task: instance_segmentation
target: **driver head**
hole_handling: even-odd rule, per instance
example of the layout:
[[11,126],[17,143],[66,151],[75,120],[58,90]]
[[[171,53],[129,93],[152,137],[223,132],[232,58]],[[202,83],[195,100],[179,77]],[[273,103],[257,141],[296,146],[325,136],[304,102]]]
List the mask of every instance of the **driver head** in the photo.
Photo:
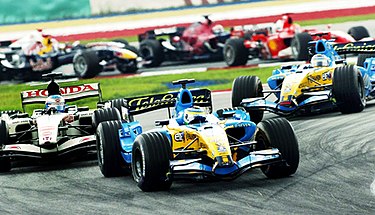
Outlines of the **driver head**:
[[63,97],[59,95],[52,95],[47,98],[45,104],[45,109],[47,110],[53,108],[54,108],[59,112],[64,112],[65,110],[65,101]]

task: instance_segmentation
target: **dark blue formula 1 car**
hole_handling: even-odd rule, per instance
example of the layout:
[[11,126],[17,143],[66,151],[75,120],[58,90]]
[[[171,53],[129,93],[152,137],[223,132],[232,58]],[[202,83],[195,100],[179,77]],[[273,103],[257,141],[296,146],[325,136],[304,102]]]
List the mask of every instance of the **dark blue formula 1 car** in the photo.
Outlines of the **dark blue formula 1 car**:
[[[268,78],[267,82],[270,90],[263,90],[262,84],[258,77],[254,76],[242,76],[235,79],[233,83],[232,96],[232,107],[242,106],[249,112],[252,121],[259,122],[262,120],[264,111],[269,111],[284,116],[320,112],[324,110],[334,109],[338,108],[343,113],[351,113],[363,111],[367,100],[375,98],[375,54],[371,53],[375,51],[375,41],[349,43],[330,45],[331,41],[322,40],[311,42],[310,53],[313,55],[310,64],[286,66],[282,67],[273,71],[272,76]],[[345,59],[341,58],[339,54],[357,53],[363,53],[359,54],[357,65],[347,65]],[[275,100],[269,100],[274,94]]]
[[[293,129],[289,122],[283,118],[276,118],[263,121],[257,125],[249,120],[249,116],[243,108],[230,108],[217,110],[214,114],[210,114],[212,105],[210,91],[206,89],[187,89],[186,84],[194,82],[194,80],[180,80],[173,83],[183,85],[179,91],[155,95],[113,100],[104,104],[104,108],[96,111],[93,116],[93,121],[97,128],[96,132],[99,164],[102,174],[106,177],[118,176],[131,172],[140,189],[144,191],[166,190],[170,188],[173,181],[179,179],[192,179],[196,180],[213,178],[225,180],[230,180],[236,178],[249,169],[260,168],[267,177],[272,178],[286,177],[295,173],[299,163],[299,154],[298,143]],[[169,119],[161,120],[154,122],[159,128],[144,132],[139,122],[133,120],[134,115],[162,108],[174,108]]]

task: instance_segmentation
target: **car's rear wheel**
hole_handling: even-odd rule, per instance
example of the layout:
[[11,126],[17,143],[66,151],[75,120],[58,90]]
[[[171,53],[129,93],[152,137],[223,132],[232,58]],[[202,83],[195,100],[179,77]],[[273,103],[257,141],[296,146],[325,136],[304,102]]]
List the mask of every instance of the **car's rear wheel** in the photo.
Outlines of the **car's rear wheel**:
[[100,61],[95,51],[89,50],[88,51],[84,51],[75,55],[73,59],[73,65],[75,74],[80,78],[93,78],[103,70],[103,68],[100,64],[99,65]]
[[375,54],[371,53],[367,54],[359,54],[357,60],[357,66],[359,66],[364,67],[364,63],[367,58],[375,58]]
[[294,38],[292,39],[291,44],[292,55],[293,59],[298,60],[308,60],[309,56],[308,49],[308,43],[313,40],[312,39],[311,35],[306,32],[302,32],[304,33],[299,33],[295,34]]
[[348,34],[352,36],[356,41],[358,41],[364,38],[370,37],[368,30],[363,26],[354,26],[356,27],[352,27],[348,30]]
[[366,102],[366,97],[365,93],[364,82],[361,73],[357,67],[353,65],[348,65],[344,66],[335,68],[333,76],[333,95],[336,101],[337,106],[341,112],[346,114],[351,113],[361,112],[365,108]]
[[112,120],[114,121],[109,121],[101,122],[98,127],[96,131],[97,152],[98,158],[99,167],[102,173],[106,177],[112,177],[125,175],[130,173],[130,164],[126,163],[121,154],[121,145],[119,135],[119,131],[121,128],[121,121],[117,120]]
[[126,74],[136,73],[138,71],[137,62],[136,60],[132,60],[129,62],[118,62],[116,65],[117,71],[118,69],[121,73]]
[[121,121],[121,117],[119,109],[117,108],[111,107],[113,108],[107,108],[95,110],[92,117],[93,128],[96,129],[101,122],[108,121],[117,120]]
[[132,172],[134,180],[137,182],[139,188],[143,191],[149,191],[166,190],[170,189],[172,182],[167,176],[169,169],[170,161],[172,158],[172,152],[171,145],[170,141],[166,135],[160,132],[150,132],[148,133],[144,133],[138,136],[135,141],[133,146],[132,153]]
[[227,40],[224,47],[224,59],[228,66],[246,65],[249,56],[248,50],[244,45],[244,39],[242,38],[233,38]]
[[[1,149],[4,145],[9,143],[9,132],[8,127],[5,121],[4,120],[0,120],[0,147]],[[1,157],[0,160],[0,172],[9,172],[11,169],[11,162],[9,157]]]
[[[232,88],[232,107],[238,107],[242,101],[243,99],[248,98],[263,97],[263,89],[262,84],[260,80],[257,76],[240,76],[234,80]],[[248,112],[250,116],[251,121],[255,123],[259,123],[263,118],[263,111],[253,110],[249,110]]]
[[255,136],[255,140],[257,141],[258,149],[278,148],[281,155],[283,162],[275,164],[271,164],[261,168],[263,173],[269,178],[277,178],[286,177],[295,173],[298,167],[299,163],[299,151],[298,142],[296,137],[292,126],[286,119],[282,118],[272,118],[267,120],[263,121],[258,124],[258,130]]
[[145,39],[147,40],[143,40],[140,44],[140,54],[145,61],[149,63],[145,63],[144,66],[149,67],[156,67],[160,65],[164,60],[164,52],[163,47],[159,41],[157,40]]

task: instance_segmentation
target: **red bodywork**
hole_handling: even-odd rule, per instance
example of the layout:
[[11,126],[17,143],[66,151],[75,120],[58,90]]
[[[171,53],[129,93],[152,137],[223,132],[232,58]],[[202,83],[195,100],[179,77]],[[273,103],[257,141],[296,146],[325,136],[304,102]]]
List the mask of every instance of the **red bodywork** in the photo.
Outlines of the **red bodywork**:
[[[293,23],[292,18],[288,15],[284,15],[274,23],[270,24],[263,28],[261,27],[253,26],[252,25],[253,29],[249,29],[239,28],[241,29],[232,28],[231,33],[231,37],[241,38],[245,37],[244,46],[248,49],[257,49],[259,53],[259,58],[263,59],[267,59],[290,58],[290,56],[280,56],[279,52],[289,47],[292,39],[298,33],[306,32],[312,35],[312,40],[325,39],[335,39],[335,42],[342,43],[355,42],[355,39],[347,33],[339,31],[325,31],[323,32],[316,29],[304,29],[297,24]],[[322,36],[313,36],[319,33],[327,33]],[[251,38],[246,38],[246,34],[251,35]]]

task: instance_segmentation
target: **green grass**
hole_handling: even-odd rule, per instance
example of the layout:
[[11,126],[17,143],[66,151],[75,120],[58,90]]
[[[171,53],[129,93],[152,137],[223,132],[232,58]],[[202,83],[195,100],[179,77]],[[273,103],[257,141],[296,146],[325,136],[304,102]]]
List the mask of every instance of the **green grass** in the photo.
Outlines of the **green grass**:
[[[144,77],[131,77],[102,79],[95,79],[85,80],[67,83],[62,83],[61,86],[76,85],[86,83],[100,82],[104,101],[105,100],[133,96],[134,96],[166,92],[172,90],[168,88],[167,83],[171,83],[173,80],[194,78],[198,81],[211,81],[213,82],[201,88],[208,88],[211,90],[217,90],[230,89],[235,78],[242,75],[254,75],[259,76],[263,83],[270,76],[272,71],[276,67],[271,67],[269,68],[241,68],[235,69],[213,70],[206,72],[197,72],[169,75],[164,75]],[[24,90],[37,89],[42,89],[46,86],[31,87],[25,84],[16,84],[14,85],[0,85],[0,110],[8,110],[17,109],[21,110],[20,92]],[[94,109],[97,100],[92,98],[79,101],[73,103],[81,106],[88,106]],[[27,109],[27,112],[31,112],[35,108],[39,108],[43,106],[30,105]]]

